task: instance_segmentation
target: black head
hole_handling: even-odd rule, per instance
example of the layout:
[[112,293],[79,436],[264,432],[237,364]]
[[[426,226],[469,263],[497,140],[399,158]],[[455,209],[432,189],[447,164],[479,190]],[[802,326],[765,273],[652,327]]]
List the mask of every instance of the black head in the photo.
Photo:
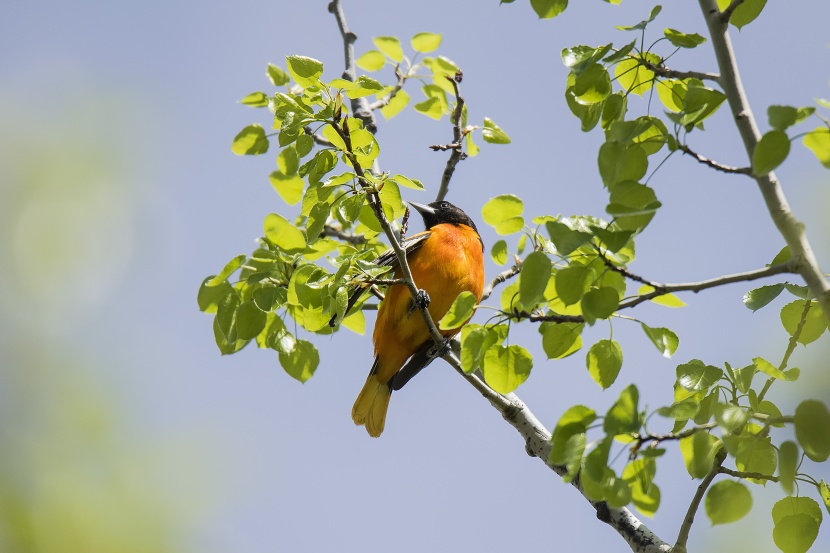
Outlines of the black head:
[[478,232],[474,222],[465,212],[456,206],[446,201],[439,201],[430,203],[426,205],[412,202],[407,202],[420,213],[423,219],[426,229],[430,229],[434,226],[441,224],[453,224],[458,225],[462,224],[470,227]]

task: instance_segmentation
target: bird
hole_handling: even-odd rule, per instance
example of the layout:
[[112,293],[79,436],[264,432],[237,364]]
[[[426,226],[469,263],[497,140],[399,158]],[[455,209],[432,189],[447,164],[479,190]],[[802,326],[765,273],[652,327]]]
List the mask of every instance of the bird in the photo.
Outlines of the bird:
[[[484,287],[484,244],[473,220],[461,209],[446,201],[436,201],[426,205],[407,201],[423,218],[425,230],[402,240],[401,244],[416,287],[424,293],[418,297],[427,304],[429,313],[436,323],[445,315],[458,295],[465,291],[471,292],[479,303]],[[364,385],[353,406],[352,417],[356,425],[364,425],[370,437],[379,437],[384,430],[387,411],[392,391],[400,389],[411,378],[435,358],[427,352],[435,345],[425,322],[406,285],[390,285],[379,307],[373,334],[374,362]],[[394,250],[388,250],[375,259],[376,264],[394,267],[394,279],[403,278]],[[440,332],[448,340],[460,331],[460,327]],[[364,290],[360,290],[352,296],[354,304]]]

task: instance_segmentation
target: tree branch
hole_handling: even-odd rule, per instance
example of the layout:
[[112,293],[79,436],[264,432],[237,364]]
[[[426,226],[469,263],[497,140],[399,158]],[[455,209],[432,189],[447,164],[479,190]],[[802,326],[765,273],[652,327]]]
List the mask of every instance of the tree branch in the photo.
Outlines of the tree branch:
[[673,440],[679,440],[691,436],[697,432],[709,430],[716,427],[717,423],[713,422],[687,429],[677,433],[659,434],[655,434],[651,433],[646,435],[637,434],[634,445],[630,449],[632,457],[640,450],[645,443],[649,443],[649,447],[654,447],[662,441]]
[[720,75],[716,74],[694,71],[685,71],[671,70],[661,64],[655,64],[643,58],[637,57],[638,62],[657,75],[665,78],[680,79],[694,78],[701,80],[706,80],[718,83],[720,82]]
[[774,482],[779,482],[779,478],[775,476],[756,472],[750,472],[738,471],[726,468],[722,466],[718,468],[718,473],[726,474],[734,477],[743,478],[751,478],[761,480],[766,480]]
[[366,243],[367,241],[366,237],[361,234],[352,234],[344,232],[340,229],[327,224],[324,227],[321,235],[336,238],[341,241],[354,245],[358,245]]
[[[788,245],[797,270],[804,279],[812,295],[817,299],[826,319],[830,322],[830,285],[819,265],[805,232],[803,224],[794,217],[775,173],[771,172],[765,175],[756,175],[755,177],[771,218]],[[719,11],[716,0],[698,0],[708,27],[721,76],[721,85],[726,96],[749,159],[750,159],[760,138],[760,133],[746,97],[735,59],[728,30],[728,16],[729,8],[734,9],[740,4],[740,0],[733,0],[723,14]]]
[[[514,394],[501,395],[493,390],[477,376],[464,373],[454,356],[450,359],[444,358],[497,410],[501,413],[505,420],[518,431],[524,440],[528,455],[539,458],[549,468],[561,477],[567,473],[567,468],[550,462],[550,434],[524,403]],[[597,511],[597,518],[612,527],[628,544],[634,552],[647,553],[668,553],[671,549],[670,545],[660,539],[626,508],[611,508],[604,502],[597,502],[587,497],[579,484],[579,479],[573,479],[572,483]]]
[[[344,63],[345,69],[343,74],[343,78],[350,81],[355,81],[356,77],[354,43],[358,39],[355,33],[351,32],[346,21],[345,13],[342,7],[340,0],[332,0],[328,6],[328,11],[335,16],[344,44]],[[351,100],[351,108],[352,114],[363,122],[365,128],[374,134],[377,130],[376,122],[372,111],[369,106],[368,100],[364,97]]]
[[[462,141],[461,118],[465,101],[461,96],[459,90],[459,85],[463,76],[461,70],[458,70],[453,78],[445,77],[451,82],[455,92],[456,100],[456,105],[451,118],[453,125],[453,143],[447,147],[452,150],[443,173],[438,193],[436,197],[436,201],[442,201],[448,192],[449,188],[449,184],[458,162],[464,159],[466,155],[462,150]],[[431,147],[435,150],[435,146]]]
[[[752,271],[719,277],[708,280],[696,282],[671,284],[658,284],[654,283],[648,284],[656,289],[651,292],[636,296],[620,302],[618,310],[634,307],[646,301],[674,292],[691,291],[696,293],[706,289],[738,282],[749,281],[784,273],[795,273],[795,264],[791,261]],[[511,314],[520,319],[527,319],[533,322],[549,321],[561,323],[566,322],[586,322],[582,316],[574,315],[565,315],[554,313],[543,315],[534,314],[523,311],[518,311]],[[635,280],[642,282],[649,282],[637,276]]]
[[372,103],[367,107],[373,111],[387,106],[402,88],[407,78],[404,74],[400,72],[400,68],[396,66],[395,71],[397,82],[393,89],[388,94]]
[[725,449],[721,447],[716,454],[712,468],[699,486],[693,498],[680,529],[676,543],[672,551],[674,553],[685,553],[690,530],[701,501],[708,487],[719,472],[727,453]]
[[693,151],[687,146],[683,144],[678,144],[678,150],[693,157],[699,162],[719,171],[727,173],[742,174],[749,176],[753,176],[752,171],[750,167],[737,168],[721,164]]
[[492,293],[495,287],[500,284],[517,275],[521,269],[521,264],[517,259],[517,263],[510,268],[500,273],[490,281],[483,291],[481,301],[487,300]]

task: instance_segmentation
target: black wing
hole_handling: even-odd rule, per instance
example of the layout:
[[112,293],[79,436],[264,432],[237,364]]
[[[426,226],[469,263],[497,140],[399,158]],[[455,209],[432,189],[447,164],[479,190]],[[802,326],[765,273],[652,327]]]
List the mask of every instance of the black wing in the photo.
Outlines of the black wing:
[[[428,230],[404,239],[400,244],[407,257],[413,252],[421,247],[431,234]],[[380,266],[396,267],[398,263],[397,257],[394,249],[390,248],[381,254],[375,259],[374,264]],[[350,295],[344,315],[344,317],[348,315],[350,311],[368,289],[368,286],[356,286]],[[336,314],[329,322],[330,327],[336,326]]]

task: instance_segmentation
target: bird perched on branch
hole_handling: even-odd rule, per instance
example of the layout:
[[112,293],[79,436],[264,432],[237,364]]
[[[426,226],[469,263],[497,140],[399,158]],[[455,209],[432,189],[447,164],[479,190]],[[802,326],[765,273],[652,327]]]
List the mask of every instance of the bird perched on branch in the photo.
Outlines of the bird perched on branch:
[[[375,359],[370,372],[352,410],[352,418],[356,424],[365,426],[370,436],[377,437],[383,432],[387,410],[392,391],[399,389],[413,376],[431,362],[434,357],[429,350],[435,345],[416,303],[425,303],[433,320],[437,323],[447,312],[458,295],[465,291],[471,292],[479,302],[484,288],[483,243],[472,219],[461,209],[446,201],[440,201],[426,205],[407,202],[422,215],[426,230],[403,240],[402,245],[416,287],[423,292],[415,302],[406,285],[391,285],[379,307],[373,337]],[[374,263],[394,267],[394,279],[403,278],[394,250],[389,250],[378,257]],[[447,339],[460,332],[460,328],[440,332]],[[356,300],[362,290],[352,297]]]

